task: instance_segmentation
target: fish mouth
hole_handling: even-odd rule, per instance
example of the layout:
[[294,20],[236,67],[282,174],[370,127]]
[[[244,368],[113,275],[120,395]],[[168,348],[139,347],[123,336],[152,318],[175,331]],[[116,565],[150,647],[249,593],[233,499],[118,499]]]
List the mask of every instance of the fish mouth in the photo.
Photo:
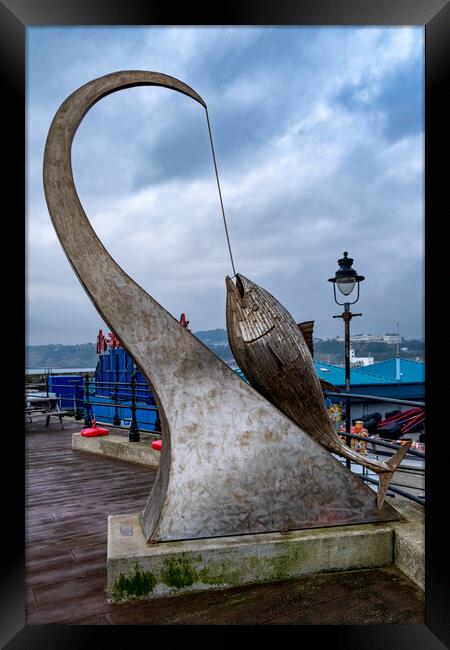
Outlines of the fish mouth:
[[243,288],[242,283],[239,278],[239,273],[232,277],[236,278],[234,283],[233,279],[229,276],[226,276],[225,280],[226,284],[227,291],[228,297],[238,301],[240,303],[243,298],[245,293]]
[[228,294],[233,296],[241,302],[245,299],[247,293],[251,290],[253,283],[240,273],[238,273],[234,276],[235,280],[234,284],[233,279],[226,275],[226,283]]

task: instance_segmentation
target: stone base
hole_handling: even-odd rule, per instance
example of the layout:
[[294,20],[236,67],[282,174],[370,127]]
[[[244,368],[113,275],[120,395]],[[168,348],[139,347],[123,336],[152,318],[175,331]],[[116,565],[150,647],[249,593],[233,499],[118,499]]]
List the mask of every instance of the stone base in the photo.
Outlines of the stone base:
[[313,573],[377,567],[393,564],[394,531],[388,524],[380,523],[337,527],[279,533],[272,533],[147,544],[143,535],[138,514],[108,516],[107,589],[109,602],[122,602],[137,598],[152,598],[206,590],[234,587],[248,584],[281,581]]
[[399,569],[424,592],[425,586],[425,511],[424,507],[405,498],[399,497],[395,498],[386,498],[390,503],[404,518],[404,522],[390,522],[386,525],[393,529],[395,537],[394,548],[394,562]]
[[120,460],[155,467],[159,467],[160,457],[160,452],[155,450],[151,446],[151,442],[155,438],[148,436],[147,440],[141,435],[141,442],[131,442],[123,436],[108,434],[107,436],[89,437],[81,436],[80,432],[75,432],[72,436],[72,448],[81,451],[93,453]]

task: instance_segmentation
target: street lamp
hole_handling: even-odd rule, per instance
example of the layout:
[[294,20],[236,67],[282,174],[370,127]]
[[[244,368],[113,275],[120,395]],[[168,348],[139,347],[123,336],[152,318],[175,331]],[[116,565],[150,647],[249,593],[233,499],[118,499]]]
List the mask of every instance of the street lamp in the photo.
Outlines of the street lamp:
[[[348,257],[348,252],[343,252],[343,258],[338,260],[339,268],[336,272],[333,278],[327,280],[333,283],[334,301],[339,305],[344,306],[344,310],[342,314],[333,316],[333,318],[342,318],[345,326],[345,382],[346,392],[350,393],[350,322],[353,316],[362,316],[361,312],[357,314],[350,311],[350,305],[356,303],[359,298],[359,288],[360,282],[364,280],[364,276],[360,276],[352,267],[353,259]],[[342,295],[346,297],[350,296],[356,285],[357,287],[357,294],[356,299],[352,302],[346,301],[342,303],[337,300],[336,295],[336,286]],[[346,431],[349,434],[351,430],[351,414],[350,399],[346,399],[345,409]],[[346,445],[351,446],[351,439],[346,436]],[[347,458],[346,467],[351,468],[351,462]]]

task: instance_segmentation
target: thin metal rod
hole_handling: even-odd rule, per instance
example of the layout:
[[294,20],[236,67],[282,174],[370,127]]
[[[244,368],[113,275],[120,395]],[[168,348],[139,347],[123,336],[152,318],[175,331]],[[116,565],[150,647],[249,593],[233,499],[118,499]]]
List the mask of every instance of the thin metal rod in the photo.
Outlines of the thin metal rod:
[[[97,425],[98,424],[104,424],[102,425],[110,426],[111,428],[129,431],[129,426],[127,425],[111,425],[111,422],[106,421],[99,419],[101,420],[96,420]],[[148,429],[142,429],[145,433],[151,435],[156,437],[154,438],[161,438],[161,433],[160,431],[156,429],[152,430]],[[140,419],[138,422],[142,423]],[[147,423],[143,423],[144,424],[149,424]]]
[[[104,401],[106,402],[100,401],[96,401],[91,399],[88,403],[92,406],[115,406],[115,402]],[[136,410],[140,410],[156,412],[158,410],[156,406],[146,406],[140,404],[136,406]],[[123,404],[117,402],[118,409],[124,409],[131,410],[131,403]]]
[[[362,436],[354,434],[347,432],[340,432],[340,435],[344,435],[348,437],[366,442],[371,442],[371,443],[389,448],[398,450],[399,446],[384,440],[380,440],[375,437],[367,436]],[[425,453],[415,449],[409,448],[406,455],[413,455],[418,457],[425,458]]]
[[205,106],[207,122],[212,153],[219,195],[222,213],[226,236],[227,240],[231,263],[233,271],[233,275],[236,275],[236,272],[233,259],[229,235],[227,225],[224,209],[221,191],[218,172],[215,154],[210,123],[208,111]]
[[391,398],[387,398],[382,396],[374,396],[362,394],[350,393],[340,393],[329,391],[324,391],[327,397],[333,397],[345,399],[349,399],[356,398],[369,401],[377,401],[381,403],[388,403],[408,405],[421,407],[425,407],[425,402]]
[[139,429],[136,418],[136,368],[134,368],[131,377],[131,421],[129,431],[129,442],[140,442],[140,436]]
[[[417,497],[401,489],[394,487],[390,484],[389,490],[415,502],[421,505],[425,506],[425,497]],[[367,481],[374,484],[374,485],[378,485],[379,483],[378,481],[367,476],[357,475],[361,476],[362,480]]]
[[92,427],[93,422],[92,421],[90,413],[91,406],[90,405],[89,382],[89,377],[86,373],[84,380],[85,396],[84,407],[85,405],[85,412],[84,423],[86,427]]

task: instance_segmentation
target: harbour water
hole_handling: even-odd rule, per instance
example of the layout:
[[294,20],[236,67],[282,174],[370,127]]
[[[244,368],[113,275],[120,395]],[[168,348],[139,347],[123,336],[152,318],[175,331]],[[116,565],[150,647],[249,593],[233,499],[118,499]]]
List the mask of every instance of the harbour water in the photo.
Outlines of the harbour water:
[[28,375],[44,374],[48,373],[53,374],[60,374],[62,375],[66,373],[73,373],[92,372],[96,369],[92,367],[90,368],[25,368],[25,374]]

